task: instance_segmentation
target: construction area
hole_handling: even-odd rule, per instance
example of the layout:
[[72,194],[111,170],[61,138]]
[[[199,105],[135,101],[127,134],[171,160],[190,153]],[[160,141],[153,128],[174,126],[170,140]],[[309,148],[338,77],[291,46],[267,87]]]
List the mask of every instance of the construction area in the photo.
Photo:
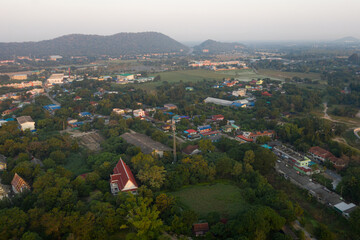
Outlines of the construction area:
[[159,142],[157,142],[153,140],[149,137],[145,135],[139,133],[133,132],[129,133],[125,133],[120,136],[121,137],[127,142],[136,146],[140,148],[143,153],[148,154],[156,153],[157,154],[161,157],[163,156],[163,152],[168,151],[172,151],[172,149],[166,146]]
[[72,138],[74,138],[78,139],[78,143],[82,146],[83,146],[91,150],[96,152],[101,150],[101,146],[100,145],[104,140],[102,136],[96,131],[86,132],[81,132],[76,130],[74,131],[68,131]]

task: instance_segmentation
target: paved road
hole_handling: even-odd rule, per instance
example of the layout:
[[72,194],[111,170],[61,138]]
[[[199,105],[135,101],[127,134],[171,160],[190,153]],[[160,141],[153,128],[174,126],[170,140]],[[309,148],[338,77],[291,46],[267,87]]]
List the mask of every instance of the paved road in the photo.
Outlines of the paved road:
[[45,95],[50,99],[52,103],[58,105],[62,105],[60,103],[55,100],[49,95],[49,91],[51,91],[49,89],[44,87],[45,91]]
[[321,202],[328,205],[333,206],[342,201],[340,195],[337,194],[329,190],[320,184],[313,182],[309,176],[296,174],[297,173],[290,164],[282,160],[279,161],[281,162],[276,162],[275,168],[277,172],[281,173],[293,183],[298,186],[309,191],[309,193],[315,197]]

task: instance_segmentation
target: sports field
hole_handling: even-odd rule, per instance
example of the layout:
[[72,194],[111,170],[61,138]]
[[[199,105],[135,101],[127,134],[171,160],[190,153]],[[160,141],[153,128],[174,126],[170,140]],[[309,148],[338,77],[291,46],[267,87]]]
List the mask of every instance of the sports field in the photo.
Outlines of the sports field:
[[240,211],[249,206],[249,204],[243,199],[241,191],[239,188],[229,183],[217,183],[210,185],[199,185],[191,186],[183,188],[178,191],[170,193],[171,194],[180,200],[180,201],[185,207],[190,209],[198,213],[200,217],[204,217],[210,212],[218,212],[222,217],[233,216]]

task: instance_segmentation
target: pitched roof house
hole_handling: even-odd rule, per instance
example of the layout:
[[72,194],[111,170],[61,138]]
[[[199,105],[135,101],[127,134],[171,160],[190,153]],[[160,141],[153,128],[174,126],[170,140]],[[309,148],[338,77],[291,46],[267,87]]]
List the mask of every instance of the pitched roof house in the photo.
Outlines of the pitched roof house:
[[348,162],[348,161],[345,160],[340,158],[335,157],[332,153],[320,147],[316,146],[315,147],[311,147],[309,150],[309,152],[316,160],[324,162],[325,160],[329,160],[332,164],[333,163],[335,168],[339,170],[347,166]]
[[15,174],[12,181],[11,180],[12,190],[16,193],[20,193],[26,190],[30,190],[30,187],[28,183],[24,180],[16,173]]
[[209,227],[208,223],[198,223],[193,225],[193,231],[196,236],[201,236],[208,232],[209,231]]
[[121,158],[120,158],[119,162],[118,162],[113,171],[114,174],[110,175],[110,185],[112,194],[116,195],[119,191],[125,192],[129,192],[135,193],[138,187],[138,186],[132,173],[130,169]]
[[6,157],[5,156],[0,154],[0,170],[6,170],[7,168]]
[[18,117],[17,120],[20,126],[21,126],[21,130],[24,131],[27,129],[29,129],[31,131],[35,130],[35,123],[31,117],[29,116],[20,116],[22,117]]
[[189,145],[183,149],[182,152],[187,155],[193,155],[197,154],[201,152],[199,149],[198,145]]

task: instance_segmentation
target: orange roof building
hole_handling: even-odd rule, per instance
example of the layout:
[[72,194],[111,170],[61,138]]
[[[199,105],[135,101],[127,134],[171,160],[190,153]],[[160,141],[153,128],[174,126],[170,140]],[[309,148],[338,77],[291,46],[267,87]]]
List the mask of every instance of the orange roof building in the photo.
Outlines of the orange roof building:
[[128,191],[135,193],[137,190],[138,186],[132,173],[130,169],[121,158],[113,170],[114,174],[110,175],[110,185],[112,194],[116,195],[119,191],[126,192],[130,192]]
[[12,189],[16,194],[19,193],[20,193],[26,190],[30,190],[31,189],[28,183],[24,180],[16,173],[15,174],[11,183],[12,187]]

